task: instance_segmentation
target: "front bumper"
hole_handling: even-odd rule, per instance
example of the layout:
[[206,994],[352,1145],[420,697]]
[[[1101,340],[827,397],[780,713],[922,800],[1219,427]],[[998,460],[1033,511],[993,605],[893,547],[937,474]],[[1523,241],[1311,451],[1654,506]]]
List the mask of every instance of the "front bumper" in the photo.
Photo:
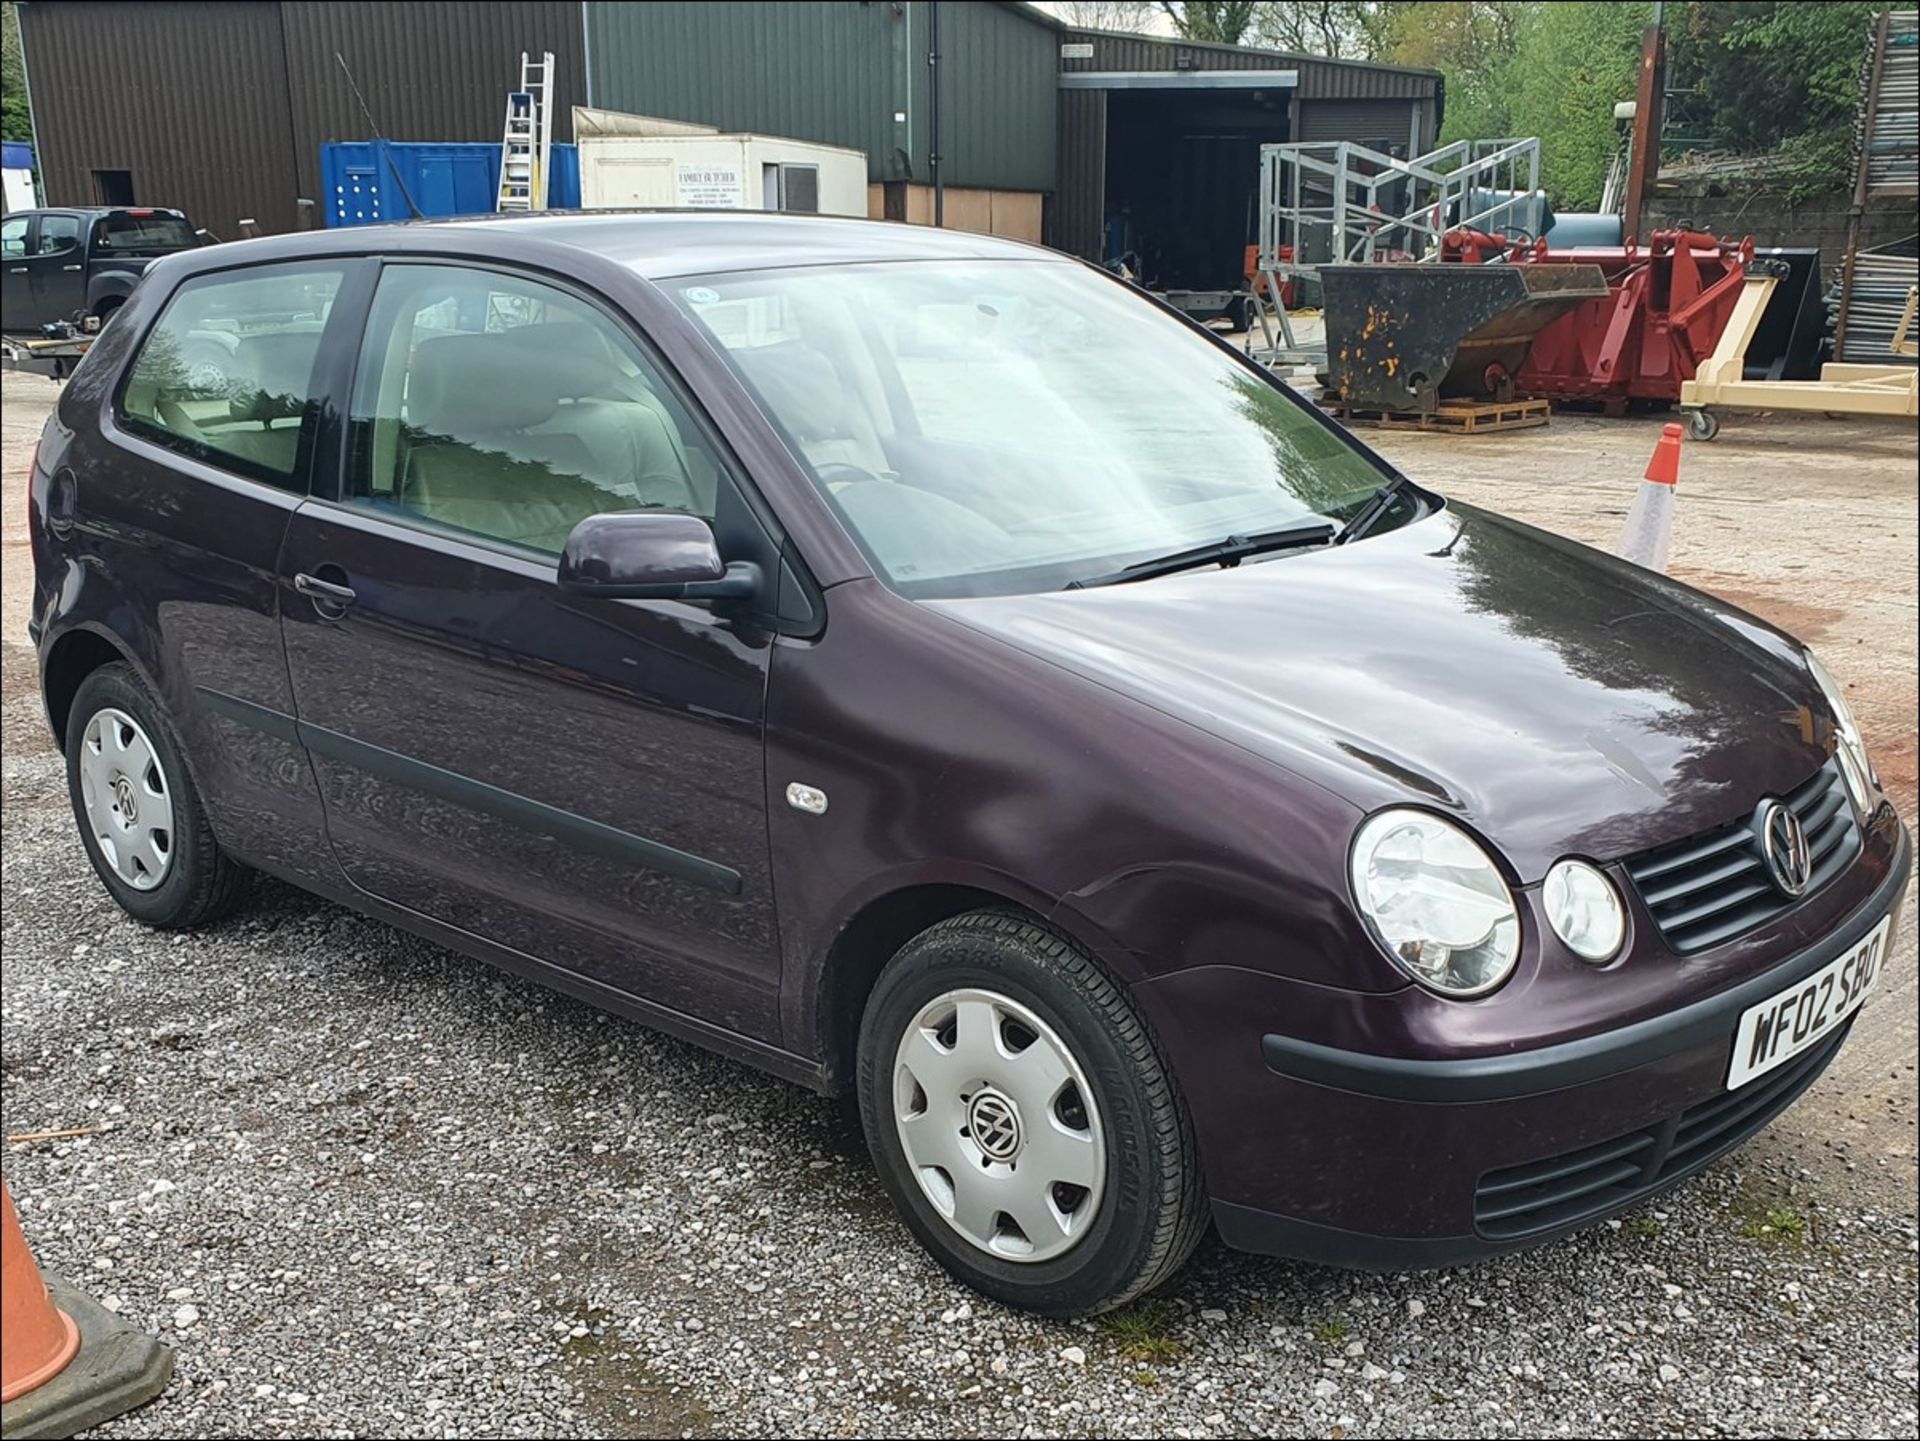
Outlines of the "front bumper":
[[[1409,1059],[1329,1047],[1274,1032],[1264,1036],[1257,1061],[1228,1068],[1218,1065],[1217,1016],[1272,1011],[1244,994],[1232,1001],[1214,987],[1215,1064],[1201,1068],[1200,1095],[1188,1086],[1219,1231],[1237,1249],[1368,1269],[1400,1269],[1456,1264],[1533,1246],[1589,1224],[1664,1190],[1750,1138],[1810,1087],[1843,1044],[1856,1016],[1826,1039],[1734,1092],[1723,1089],[1732,1040],[1741,1012],[1820,969],[1862,939],[1903,903],[1912,861],[1911,839],[1895,820],[1894,854],[1878,884],[1826,935],[1788,960],[1702,1000],[1634,1024],[1550,1046],[1461,1059]],[[1192,1008],[1193,992],[1175,1000],[1174,1035],[1194,1030],[1177,1011]]]

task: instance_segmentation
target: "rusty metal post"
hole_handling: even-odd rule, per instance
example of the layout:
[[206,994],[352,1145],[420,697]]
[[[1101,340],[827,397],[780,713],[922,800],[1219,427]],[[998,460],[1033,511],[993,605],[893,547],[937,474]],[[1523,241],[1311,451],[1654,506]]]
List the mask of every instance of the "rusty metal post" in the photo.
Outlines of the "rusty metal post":
[[1662,4],[1655,3],[1652,24],[1644,31],[1635,111],[1630,164],[1623,219],[1624,240],[1632,245],[1639,237],[1644,208],[1653,195],[1660,164],[1660,144],[1664,105],[1665,37]]

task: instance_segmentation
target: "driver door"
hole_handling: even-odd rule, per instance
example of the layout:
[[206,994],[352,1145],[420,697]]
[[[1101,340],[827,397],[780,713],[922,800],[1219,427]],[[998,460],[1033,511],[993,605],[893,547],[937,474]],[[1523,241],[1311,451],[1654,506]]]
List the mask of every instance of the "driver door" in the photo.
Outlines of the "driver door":
[[0,262],[4,262],[4,277],[0,279],[0,329],[10,332],[27,330],[35,326],[31,272],[28,260],[36,216],[29,214],[7,216],[0,224]]
[[728,559],[757,559],[754,520],[690,406],[629,332],[585,296],[505,271],[447,264],[388,264],[370,309],[351,399],[346,458],[336,493],[309,500],[292,519],[280,569],[284,637],[301,730],[319,777],[334,857],[354,884],[381,899],[606,985],[766,1040],[777,1039],[778,961],[765,813],[763,725],[771,632],[702,602],[582,599],[557,587],[556,559],[572,526],[589,514],[642,507],[688,511],[711,519]]

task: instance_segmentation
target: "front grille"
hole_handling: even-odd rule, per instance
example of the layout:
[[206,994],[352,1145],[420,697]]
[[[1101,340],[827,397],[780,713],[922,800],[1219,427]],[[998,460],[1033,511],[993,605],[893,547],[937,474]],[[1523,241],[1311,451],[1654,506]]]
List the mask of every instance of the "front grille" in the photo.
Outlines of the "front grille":
[[1499,1240],[1519,1239],[1590,1220],[1670,1184],[1744,1142],[1793,1102],[1821,1074],[1852,1026],[1850,1019],[1834,1036],[1742,1088],[1717,1095],[1660,1124],[1555,1157],[1485,1173],[1475,1192],[1475,1228],[1483,1237]]
[[1800,898],[1789,898],[1772,884],[1753,817],[1627,859],[1624,867],[1672,952],[1686,954],[1728,941],[1779,915],[1838,875],[1860,851],[1861,839],[1837,761],[1832,760],[1783,799],[1801,820],[1812,864],[1812,877]]

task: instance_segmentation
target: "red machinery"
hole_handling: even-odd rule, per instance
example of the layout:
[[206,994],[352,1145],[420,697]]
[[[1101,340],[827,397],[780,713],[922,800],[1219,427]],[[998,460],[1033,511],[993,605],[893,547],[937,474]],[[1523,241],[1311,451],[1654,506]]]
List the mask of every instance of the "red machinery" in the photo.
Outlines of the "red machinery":
[[[1548,323],[1536,334],[1511,388],[1523,395],[1599,402],[1610,416],[1623,413],[1630,401],[1678,403],[1681,383],[1694,378],[1699,364],[1712,354],[1739,296],[1754,250],[1752,239],[1725,242],[1705,233],[1656,231],[1649,249],[1633,245],[1550,250],[1545,240],[1514,244],[1480,232],[1456,229],[1442,237],[1442,261],[1472,264],[1581,264],[1599,266],[1609,288],[1607,298],[1590,300]],[[1490,390],[1504,378],[1489,377]]]

